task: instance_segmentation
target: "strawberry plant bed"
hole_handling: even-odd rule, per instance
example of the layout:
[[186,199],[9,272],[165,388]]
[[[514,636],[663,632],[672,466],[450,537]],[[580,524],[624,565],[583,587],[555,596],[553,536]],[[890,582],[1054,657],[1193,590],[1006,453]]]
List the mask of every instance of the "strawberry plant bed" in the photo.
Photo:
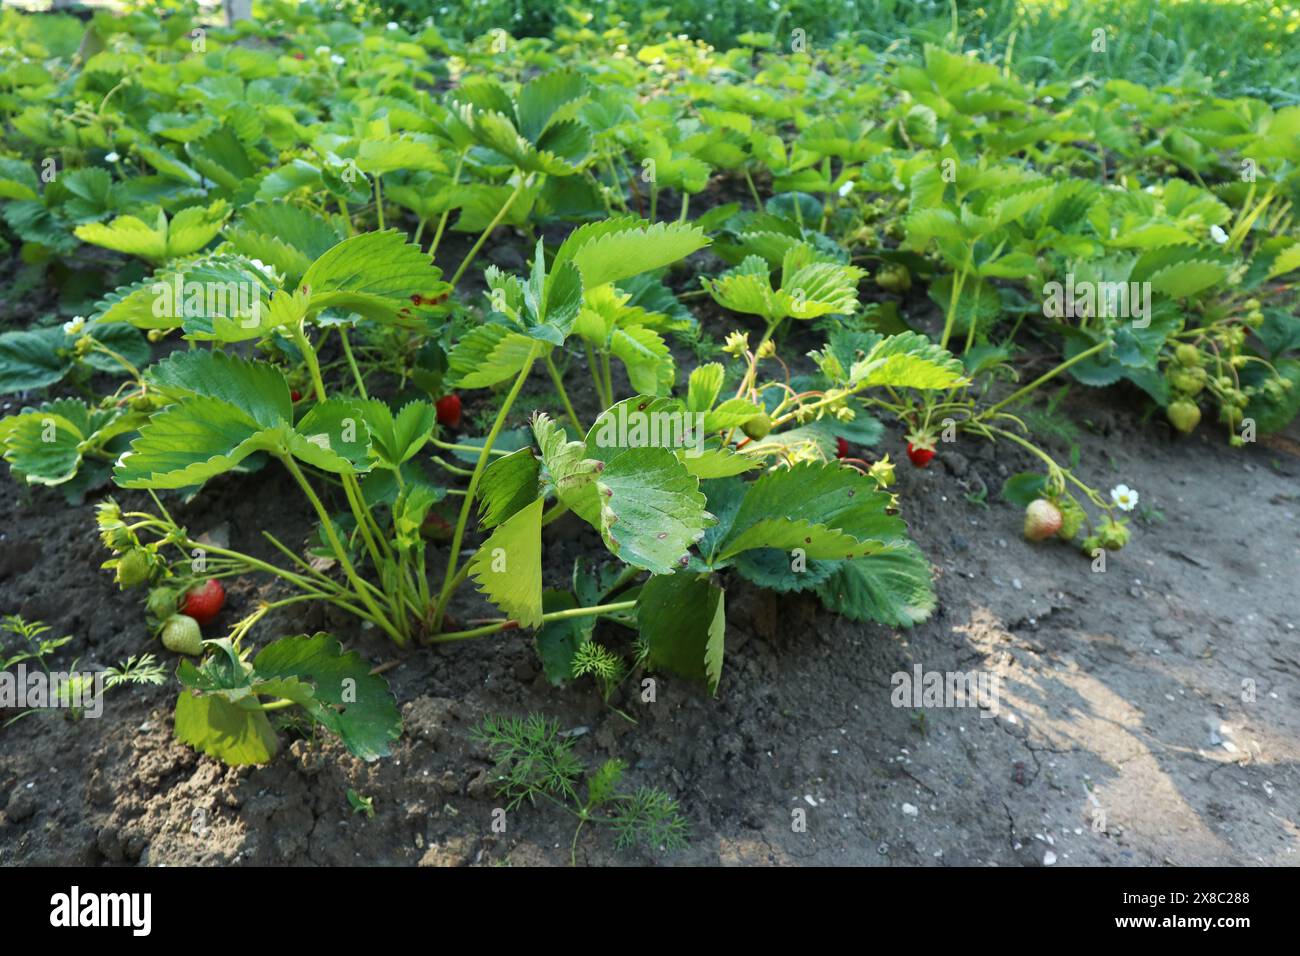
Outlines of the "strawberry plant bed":
[[[613,836],[598,833],[578,846],[579,863],[1038,865],[1051,850],[1067,864],[1164,865],[1285,863],[1283,845],[1261,824],[1293,788],[1300,725],[1284,702],[1300,692],[1300,676],[1288,662],[1297,622],[1285,561],[1259,556],[1262,549],[1295,560],[1300,458],[1289,443],[1237,452],[1206,442],[1157,441],[1123,403],[1102,402],[1081,413],[1104,431],[1081,438],[1085,454],[1111,453],[1116,474],[1150,494],[1164,519],[1129,545],[1137,560],[1105,574],[1080,576],[1073,553],[1030,545],[1018,535],[1019,509],[992,496],[987,510],[964,499],[1029,463],[974,443],[946,466],[901,472],[914,537],[941,568],[938,615],[906,633],[849,624],[798,595],[778,601],[751,587],[736,593],[727,633],[730,684],[716,701],[685,690],[667,692],[654,707],[617,699],[639,722],[633,727],[590,694],[556,695],[524,642],[392,654],[381,637],[347,629],[348,621],[284,613],[283,629],[334,627],[375,661],[400,660],[387,674],[407,728],[389,759],[363,764],[337,744],[297,741],[269,766],[229,769],[175,741],[170,725],[175,692],[158,686],[121,695],[98,721],[25,720],[2,734],[3,863],[293,864],[568,865],[572,825],[545,806],[519,809],[505,834],[492,834],[492,765],[468,732],[487,714],[539,711],[573,731],[584,763],[624,758],[636,782],[664,787],[679,800],[691,826],[691,846],[675,854],[617,850]],[[9,497],[1,507],[0,584],[12,610],[80,636],[84,658],[107,662],[138,651],[144,609],[101,573],[91,507]],[[930,670],[1000,669],[1011,705],[994,721],[972,711],[892,707],[891,676],[919,664]],[[285,540],[308,532],[310,513],[267,512],[262,503],[291,495],[289,480],[269,473],[251,489],[230,487],[185,514],[189,524],[254,546],[263,526]],[[562,526],[564,549],[549,560],[548,573],[563,579],[574,557],[599,547],[588,531]],[[1088,788],[1106,800],[1108,833],[1094,834]],[[374,799],[374,819],[355,814],[344,795],[350,789]],[[1223,691],[1247,680],[1261,689],[1254,707]],[[247,587],[227,597],[233,614],[258,599]],[[791,810],[809,808],[809,833],[790,831]],[[1271,760],[1243,762],[1252,739]],[[1237,612],[1245,592],[1251,595],[1249,627]]]
[[1190,77],[1166,88],[1092,61],[1077,83],[990,49],[957,13],[941,32],[900,18],[916,49],[837,38],[822,50],[746,32],[731,50],[612,21],[610,33],[551,24],[546,39],[459,35],[420,21],[376,23],[270,2],[264,19],[224,29],[183,10],[74,18],[0,14],[16,45],[0,109],[1,451],[11,473],[0,503],[0,863],[734,863],[977,864],[1286,862],[1286,835],[1270,807],[1296,786],[1294,575],[1300,393],[1300,113],[1280,86],[1251,99]]

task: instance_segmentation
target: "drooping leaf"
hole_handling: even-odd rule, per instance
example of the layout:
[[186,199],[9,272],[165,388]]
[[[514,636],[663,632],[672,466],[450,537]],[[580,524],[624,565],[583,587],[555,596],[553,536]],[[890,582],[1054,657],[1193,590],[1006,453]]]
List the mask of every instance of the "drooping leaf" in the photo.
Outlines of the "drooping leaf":
[[725,607],[724,592],[710,581],[708,576],[682,571],[674,574],[655,574],[642,589],[637,608],[640,633],[648,648],[647,664],[652,668],[665,670],[706,684],[711,693],[716,693],[723,665],[725,628]]
[[818,595],[828,609],[856,621],[872,620],[890,626],[909,627],[928,618],[937,605],[928,561],[915,545],[909,542],[901,547],[841,563],[837,572],[818,588]]
[[542,607],[541,523],[543,500],[538,498],[499,525],[469,561],[469,575],[480,585],[479,590],[522,627],[537,627],[541,625]]
[[517,375],[531,357],[539,357],[549,352],[550,346],[502,324],[491,323],[479,326],[462,336],[448,356],[449,370],[449,384],[458,388],[479,388],[488,387]]
[[269,763],[278,750],[278,740],[265,713],[253,705],[243,706],[218,695],[202,695],[186,689],[178,696],[175,708],[174,729],[177,740],[233,766]]

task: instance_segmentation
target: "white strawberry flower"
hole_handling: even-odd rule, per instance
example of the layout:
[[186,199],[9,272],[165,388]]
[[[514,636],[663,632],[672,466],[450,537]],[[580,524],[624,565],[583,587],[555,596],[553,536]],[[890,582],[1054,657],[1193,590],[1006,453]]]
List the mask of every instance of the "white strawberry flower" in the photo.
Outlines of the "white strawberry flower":
[[855,185],[854,181],[850,180],[844,183],[838,190],[838,195],[843,198],[853,191]]
[[120,155],[115,151],[111,151],[104,156],[106,162],[115,163],[120,160]]
[[1124,511],[1130,511],[1134,509],[1138,502],[1139,495],[1137,491],[1130,489],[1126,484],[1121,484],[1110,490],[1110,496],[1117,507]]
[[316,55],[323,55],[331,53],[331,47],[324,45],[316,47],[315,51]]
[[1212,225],[1210,231],[1211,238],[1218,244],[1224,244],[1228,242],[1229,236],[1219,225]]
[[344,65],[346,61],[344,57],[337,54],[335,54],[330,57],[331,62],[335,64],[340,66]]
[[86,321],[83,316],[74,316],[73,320],[63,323],[62,328],[66,335],[73,336],[78,335],[84,327]]
[[399,29],[399,26],[396,22],[390,21],[386,25],[386,29],[390,31],[395,31]]
[[265,263],[259,259],[254,258],[249,260],[250,264],[263,274],[267,278],[273,282],[277,283],[282,281],[282,277],[273,266]]

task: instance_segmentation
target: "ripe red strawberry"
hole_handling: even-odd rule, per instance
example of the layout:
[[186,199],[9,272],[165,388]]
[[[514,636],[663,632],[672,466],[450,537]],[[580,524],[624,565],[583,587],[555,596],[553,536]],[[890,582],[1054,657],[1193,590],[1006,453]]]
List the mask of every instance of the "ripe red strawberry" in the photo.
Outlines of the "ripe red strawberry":
[[837,437],[837,459],[844,459],[849,454],[849,446],[847,441],[842,437]]
[[218,579],[209,579],[185,592],[181,602],[180,612],[195,619],[200,625],[206,626],[215,618],[224,604],[225,590]]
[[301,400],[302,396],[299,390],[295,389],[291,389],[291,402],[295,404]]
[[422,524],[422,533],[427,537],[437,541],[450,541],[454,534],[454,529],[451,523],[441,515],[434,511],[429,511]]
[[437,400],[436,405],[437,421],[445,427],[454,428],[458,426],[461,418],[461,400],[458,394],[450,393]]
[[908,457],[914,466],[920,468],[926,468],[935,455],[936,440],[934,436],[927,431],[918,429],[910,432],[905,436]]
[[913,465],[919,468],[926,468],[936,453],[933,448],[911,442],[907,443],[907,453],[910,460]]
[[1042,541],[1056,534],[1061,529],[1063,518],[1062,513],[1056,505],[1047,499],[1039,498],[1032,501],[1026,508],[1023,531],[1025,538],[1031,541]]

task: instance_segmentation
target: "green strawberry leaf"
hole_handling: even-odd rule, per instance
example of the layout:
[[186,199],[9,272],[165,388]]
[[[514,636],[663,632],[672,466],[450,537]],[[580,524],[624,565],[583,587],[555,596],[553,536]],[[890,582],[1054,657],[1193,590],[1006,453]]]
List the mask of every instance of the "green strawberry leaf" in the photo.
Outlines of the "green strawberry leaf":
[[494,527],[511,517],[538,497],[540,468],[539,463],[531,448],[522,448],[510,454],[497,458],[483,471],[477,492],[480,522],[483,527]]
[[543,500],[537,497],[533,502],[518,511],[498,526],[469,561],[469,575],[480,585],[479,590],[522,627],[537,627],[541,625],[542,605],[541,528]]
[[726,534],[715,540],[707,558],[712,562],[724,562],[741,552],[758,548],[777,548],[790,553],[799,548],[806,558],[846,560],[895,548],[906,540],[906,527],[900,518],[886,513],[891,496],[878,490],[874,480],[851,468],[829,463],[806,462],[767,473],[746,487],[745,497],[729,521]]
[[937,604],[928,561],[914,544],[907,542],[901,546],[881,553],[842,562],[834,575],[817,589],[819,597],[828,609],[856,621],[874,621],[890,626],[906,628],[925,620],[932,614]]
[[364,415],[374,450],[381,466],[395,469],[413,457],[428,441],[436,425],[436,410],[431,403],[421,400],[408,402],[395,417],[388,406],[380,401],[373,399],[358,403]]
[[57,327],[0,333],[0,394],[27,391],[46,387],[60,381],[72,367],[72,357],[64,348],[67,337],[62,328]]
[[268,763],[278,751],[278,740],[265,713],[255,705],[255,698],[247,698],[247,704],[233,702],[222,696],[198,693],[185,689],[178,696],[175,709],[174,730],[177,739],[199,751],[219,759],[232,766],[238,766]]
[[182,402],[169,406],[151,417],[116,465],[113,478],[119,486],[129,488],[181,488],[200,484],[232,468],[256,451],[271,451],[282,447],[288,436],[287,423],[264,427],[235,405],[212,398],[196,395]]
[[502,324],[490,323],[475,328],[462,336],[448,356],[449,371],[447,383],[456,388],[479,388],[488,387],[518,375],[530,358],[548,353],[551,346]]
[[395,320],[417,305],[415,299],[436,299],[450,291],[450,285],[440,281],[441,272],[418,245],[408,242],[404,233],[396,229],[361,234],[342,240],[317,258],[303,276],[298,288],[310,294],[310,310],[315,313],[327,308],[346,309],[380,322]]
[[288,450],[297,458],[322,470],[339,474],[349,474],[370,470],[370,437],[362,405],[347,400],[331,399],[314,405],[299,422],[287,442]]
[[313,692],[303,706],[314,720],[338,736],[351,754],[369,762],[389,754],[389,742],[397,739],[401,731],[401,717],[384,677],[370,674],[371,667],[355,651],[344,653],[336,639],[323,632],[310,637],[304,635],[282,638],[265,647],[253,660],[255,693],[264,693],[273,687],[279,696],[288,696],[280,690],[291,680],[310,685]]
[[86,436],[78,425],[54,411],[52,406],[44,406],[42,410],[31,411],[4,419],[0,437],[4,460],[29,483],[51,486],[64,483],[75,477],[82,461],[81,447]]
[[647,664],[650,668],[664,670],[706,684],[711,693],[716,693],[723,665],[725,626],[725,596],[722,589],[711,583],[708,576],[682,571],[675,574],[657,574],[651,577],[642,590],[637,607],[637,619],[641,637],[648,649]]

